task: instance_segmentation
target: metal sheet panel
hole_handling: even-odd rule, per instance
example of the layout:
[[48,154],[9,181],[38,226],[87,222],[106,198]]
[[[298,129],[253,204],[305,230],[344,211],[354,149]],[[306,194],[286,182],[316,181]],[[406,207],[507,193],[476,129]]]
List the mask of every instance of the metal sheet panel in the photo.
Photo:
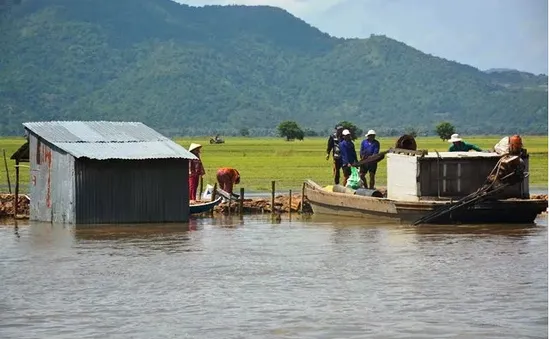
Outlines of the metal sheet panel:
[[87,158],[100,160],[111,159],[163,159],[172,158],[195,159],[195,156],[184,148],[171,140],[163,141],[137,142],[115,143],[64,143],[56,142],[55,145],[77,158]]
[[47,122],[28,122],[23,124],[26,128],[50,142],[126,142],[167,140],[168,138],[142,123],[138,122],[93,121],[49,121]]
[[77,158],[85,157],[92,159],[158,159],[169,158],[196,159],[196,156],[178,144],[147,126],[138,122],[83,121],[54,121],[50,122],[32,122],[23,124],[29,131],[55,146]]
[[76,187],[75,193],[76,215],[76,223],[81,224],[114,223],[145,223],[168,222],[187,222],[189,217],[188,174],[188,160],[182,159],[132,160],[104,160],[76,159],[75,171]]
[[68,154],[60,150],[48,143],[33,135],[29,136],[30,172],[30,219],[40,221],[70,223],[74,222],[73,196],[74,182],[74,158]]

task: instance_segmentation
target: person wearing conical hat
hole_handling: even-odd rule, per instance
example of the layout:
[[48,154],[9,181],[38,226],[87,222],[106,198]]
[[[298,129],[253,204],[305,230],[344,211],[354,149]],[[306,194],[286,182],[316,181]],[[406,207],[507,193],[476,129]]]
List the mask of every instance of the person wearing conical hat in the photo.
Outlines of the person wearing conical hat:
[[197,194],[197,190],[201,176],[205,175],[205,172],[200,156],[202,145],[196,143],[192,143],[189,147],[189,151],[195,155],[197,159],[190,160],[189,167],[189,201],[195,201]]

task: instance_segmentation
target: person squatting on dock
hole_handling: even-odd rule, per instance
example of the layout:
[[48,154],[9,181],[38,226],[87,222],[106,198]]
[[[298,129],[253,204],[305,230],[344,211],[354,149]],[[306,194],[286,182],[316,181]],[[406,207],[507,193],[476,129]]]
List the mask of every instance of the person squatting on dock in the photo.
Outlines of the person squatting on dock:
[[200,153],[203,146],[192,142],[188,150],[198,158],[190,160],[189,165],[189,201],[195,201],[197,194],[197,190],[201,176],[205,175],[205,171],[202,162],[200,158]]
[[348,178],[350,177],[352,164],[357,163],[357,155],[355,149],[354,143],[351,139],[351,132],[347,129],[343,129],[342,133],[344,140],[340,141],[341,162],[342,166],[342,170],[344,178],[343,185],[346,186]]
[[240,176],[239,172],[235,169],[227,167],[218,169],[216,176],[218,182],[219,188],[231,194],[233,193],[233,184],[240,184]]
[[[361,143],[360,152],[360,156],[361,160],[365,159],[368,157],[379,153],[380,149],[380,145],[379,141],[375,139],[376,132],[372,129],[367,132],[366,137]],[[375,178],[377,167],[377,162],[372,162],[360,166],[360,177],[363,182],[365,186],[367,185],[366,176],[367,171],[369,174],[369,182],[368,189],[374,189],[375,183]]]
[[331,150],[333,155],[333,176],[334,184],[339,184],[340,178],[340,171],[342,167],[340,149],[340,143],[343,139],[342,136],[342,131],[344,130],[343,126],[337,125],[335,128],[335,132],[329,136],[327,143],[326,156],[326,160],[328,160],[330,156]]

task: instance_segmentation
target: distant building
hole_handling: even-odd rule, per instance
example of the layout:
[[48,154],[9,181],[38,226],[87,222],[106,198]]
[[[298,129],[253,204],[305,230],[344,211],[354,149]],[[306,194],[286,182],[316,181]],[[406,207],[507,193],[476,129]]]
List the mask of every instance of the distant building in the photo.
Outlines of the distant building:
[[187,222],[189,217],[188,174],[189,160],[196,157],[183,147],[140,122],[74,121],[54,121],[50,122],[31,122],[23,124],[28,134],[28,143],[30,170],[30,220],[79,224]]

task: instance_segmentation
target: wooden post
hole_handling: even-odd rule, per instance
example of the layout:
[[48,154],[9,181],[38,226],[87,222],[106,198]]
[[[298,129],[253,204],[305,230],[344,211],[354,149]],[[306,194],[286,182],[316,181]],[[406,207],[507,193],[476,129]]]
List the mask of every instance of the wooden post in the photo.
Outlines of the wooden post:
[[14,212],[14,219],[18,218],[17,217],[18,205],[19,183],[19,159],[16,159],[15,175],[16,177],[15,189]]
[[244,188],[240,188],[240,192],[239,207],[239,213],[242,217],[243,213],[244,195]]
[[[214,201],[216,199],[217,189],[217,183],[215,183],[213,189],[211,196],[211,201]],[[210,212],[211,216],[213,216],[214,212],[214,208],[212,208]]]
[[301,197],[301,205],[300,207],[302,215],[304,211],[305,195],[305,181],[302,186]]
[[6,155],[5,149],[3,149],[3,154],[5,166],[6,174],[7,178],[8,188],[10,194],[12,193],[11,189],[11,185],[9,172]]
[[215,183],[213,189],[211,196],[211,201],[215,201],[216,200],[217,188],[217,183]]
[[289,215],[289,219],[290,221],[292,210],[292,190],[289,190],[289,212],[288,210]]
[[231,209],[232,195],[233,194],[229,193],[228,209],[228,215],[231,215]]
[[201,200],[202,195],[203,191],[203,176],[200,176],[200,189],[198,194],[199,198],[198,200]]
[[272,188],[271,197],[271,214],[274,215],[275,211],[274,209],[275,205],[275,181],[272,181],[271,184]]

